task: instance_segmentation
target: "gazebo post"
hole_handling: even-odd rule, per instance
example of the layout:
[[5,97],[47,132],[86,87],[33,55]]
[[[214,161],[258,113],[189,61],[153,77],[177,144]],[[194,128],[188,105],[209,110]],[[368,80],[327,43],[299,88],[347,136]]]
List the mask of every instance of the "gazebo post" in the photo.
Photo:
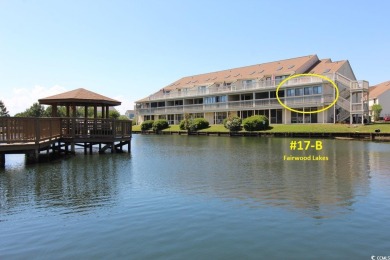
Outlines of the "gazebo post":
[[94,104],[94,119],[97,119],[97,106],[98,105]]
[[[88,105],[85,105],[84,108],[84,135],[87,135],[88,137],[88,120],[87,122],[88,114]],[[87,154],[87,143],[84,143],[84,154]],[[92,149],[91,146],[90,149]]]
[[53,104],[52,107],[52,115],[51,116],[53,117],[57,117],[58,116],[57,113],[57,104]]
[[75,119],[76,115],[76,108],[75,104],[72,104],[72,117],[74,117]]
[[70,106],[68,103],[66,106],[66,117],[70,117]]
[[97,127],[97,106],[98,105],[94,104],[94,133],[96,133]]
[[106,106],[102,105],[102,119],[106,118],[105,117],[105,107]]
[[106,109],[106,117],[108,120],[109,116],[109,107],[107,104]]

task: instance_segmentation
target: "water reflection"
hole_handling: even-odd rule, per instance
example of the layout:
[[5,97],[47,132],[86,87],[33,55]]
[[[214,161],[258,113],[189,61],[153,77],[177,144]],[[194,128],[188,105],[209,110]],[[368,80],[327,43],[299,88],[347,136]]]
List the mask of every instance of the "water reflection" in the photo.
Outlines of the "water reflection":
[[[372,155],[371,151],[373,143],[355,141],[323,140],[324,149],[320,151],[290,151],[289,142],[293,139],[275,138],[169,137],[159,137],[152,136],[136,140],[139,144],[150,148],[135,151],[134,155],[138,170],[145,173],[141,176],[137,175],[137,181],[155,189],[220,198],[228,200],[238,200],[244,205],[252,207],[277,206],[306,213],[316,218],[328,217],[353,210],[353,206],[357,196],[366,196],[370,189],[370,175],[372,171]],[[329,157],[329,161],[283,161],[283,154],[324,155]],[[388,148],[378,153],[376,157],[388,157],[390,153]],[[150,161],[148,165],[141,165],[146,158]],[[382,170],[389,170],[389,164],[382,166]],[[154,146],[157,142],[159,147]]]
[[[386,158],[390,158],[390,145],[357,141],[323,140],[323,151],[291,151],[289,144],[292,139],[278,138],[249,138],[170,136],[137,136],[133,138],[132,158],[128,154],[86,155],[80,154],[75,157],[49,164],[32,165],[0,170],[0,214],[5,215],[28,210],[56,211],[61,214],[78,213],[86,213],[94,209],[110,207],[122,202],[129,203],[129,195],[133,190],[158,196],[169,194],[179,200],[184,196],[199,196],[205,198],[232,202],[249,208],[276,207],[300,212],[314,218],[325,218],[347,213],[354,210],[354,204],[360,196],[367,196],[371,191],[371,177],[375,175],[383,179],[383,183],[389,183],[387,174],[390,170],[390,164]],[[329,161],[283,161],[283,155],[321,155],[329,157]]]
[[115,156],[107,155],[95,155],[89,156],[79,155],[64,160],[60,160],[49,164],[47,163],[25,166],[2,170],[0,174],[0,211],[1,215],[11,214],[29,209],[60,212],[60,214],[77,213],[86,213],[96,207],[109,206],[114,205],[117,200],[118,190],[118,173],[123,166],[123,162],[129,161],[129,155],[119,154]]

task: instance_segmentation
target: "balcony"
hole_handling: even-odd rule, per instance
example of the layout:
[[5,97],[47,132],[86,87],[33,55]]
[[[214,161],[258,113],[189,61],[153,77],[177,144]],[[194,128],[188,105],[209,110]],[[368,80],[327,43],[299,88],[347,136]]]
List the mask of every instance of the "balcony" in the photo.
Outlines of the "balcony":
[[[193,86],[192,89],[182,90],[178,90],[172,91],[168,93],[166,92],[164,93],[160,92],[149,97],[149,101],[156,100],[162,100],[178,98],[183,97],[193,97],[223,94],[242,92],[250,90],[276,89],[278,85],[282,80],[255,80],[249,84],[245,81],[238,81],[231,83],[231,85],[220,86],[215,84],[207,86],[207,88],[198,89],[198,86]],[[320,78],[311,76],[301,77],[292,79],[286,82],[283,86],[297,86],[315,84],[320,84],[324,81]]]
[[[251,100],[239,101],[234,101],[217,103],[177,106],[165,107],[153,108],[139,109],[138,111],[140,115],[161,114],[170,114],[193,113],[211,112],[222,111],[228,111],[244,109],[260,109],[279,108],[283,108],[275,97],[270,99]],[[321,106],[326,105],[332,103],[334,99],[332,95],[319,95],[315,96],[311,96],[293,97],[281,98],[281,102],[285,102],[286,105],[294,107],[303,106]]]

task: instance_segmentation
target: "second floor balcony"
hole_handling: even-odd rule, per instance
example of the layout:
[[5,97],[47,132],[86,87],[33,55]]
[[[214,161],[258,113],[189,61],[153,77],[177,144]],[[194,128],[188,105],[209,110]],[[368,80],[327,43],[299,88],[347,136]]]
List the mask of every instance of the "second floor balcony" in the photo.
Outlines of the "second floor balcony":
[[[219,102],[221,103],[201,104],[185,105],[175,106],[159,107],[149,108],[141,108],[137,110],[140,115],[159,114],[170,114],[193,113],[207,112],[224,111],[232,111],[250,109],[260,109],[279,108],[283,108],[276,98],[271,98],[269,99],[259,99],[239,101]],[[334,101],[333,95],[316,95],[314,96],[290,97],[286,97],[279,99],[285,104],[291,107],[314,106],[319,106],[328,105]]]

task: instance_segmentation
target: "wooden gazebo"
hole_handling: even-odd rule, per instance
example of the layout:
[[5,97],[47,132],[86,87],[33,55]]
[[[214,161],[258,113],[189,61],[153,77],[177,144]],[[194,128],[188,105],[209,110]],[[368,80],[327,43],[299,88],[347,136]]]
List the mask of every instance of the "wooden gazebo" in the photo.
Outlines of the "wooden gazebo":
[[[35,161],[38,160],[40,151],[51,151],[61,153],[63,152],[68,153],[70,148],[70,152],[75,153],[75,146],[80,146],[84,148],[84,153],[93,152],[93,146],[98,145],[98,149],[99,153],[104,153],[108,148],[113,152],[122,152],[123,146],[127,146],[129,153],[131,148],[132,122],[129,120],[118,120],[109,118],[109,107],[118,106],[121,102],[81,88],[60,94],[44,98],[38,100],[40,104],[52,105],[52,117],[44,118],[0,117],[0,167],[5,166],[5,154],[23,153]],[[66,117],[57,117],[58,106],[66,106]],[[84,117],[77,117],[76,108],[81,106],[85,108],[85,112]],[[94,107],[94,118],[88,118],[88,107]],[[98,108],[101,108],[102,114],[101,118],[97,117]]]
[[97,111],[100,106],[102,114],[102,118],[109,118],[109,106],[117,106],[121,104],[121,102],[82,88],[81,88],[55,95],[44,98],[38,100],[40,104],[52,106],[52,117],[57,117],[57,110],[58,106],[66,106],[66,117],[76,117],[76,107],[84,107],[85,114],[83,118],[88,118],[88,108],[93,106],[94,110],[94,118],[97,118]]

